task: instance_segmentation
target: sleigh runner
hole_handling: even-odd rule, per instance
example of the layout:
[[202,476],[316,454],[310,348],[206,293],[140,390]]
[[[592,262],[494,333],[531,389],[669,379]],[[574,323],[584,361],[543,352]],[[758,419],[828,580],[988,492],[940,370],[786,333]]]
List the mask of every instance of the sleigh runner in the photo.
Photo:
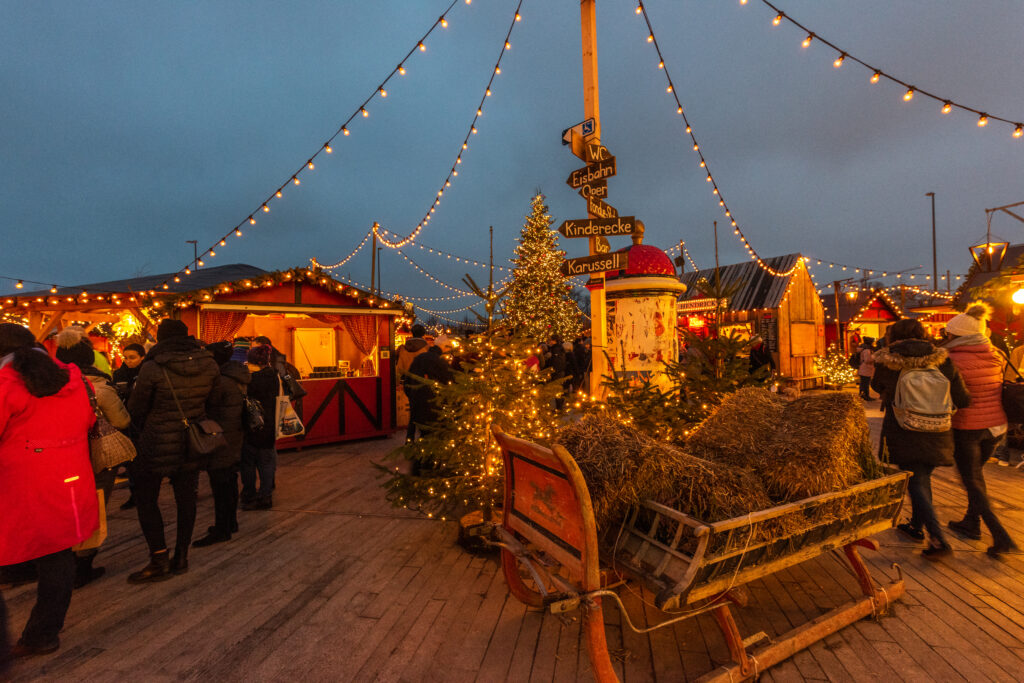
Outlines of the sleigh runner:
[[[879,549],[870,536],[894,526],[906,492],[907,474],[894,472],[838,492],[821,495],[711,524],[650,500],[634,508],[619,528],[605,530],[600,545],[591,500],[583,475],[569,453],[559,445],[551,449],[504,434],[497,426],[492,427],[506,463],[502,524],[491,529],[492,541],[501,546],[502,570],[511,593],[525,604],[558,613],[581,609],[588,654],[597,681],[617,681],[605,638],[602,600],[616,601],[631,629],[645,632],[711,611],[729,647],[732,664],[708,673],[702,681],[746,680],[863,617],[879,615],[905,591],[902,577],[884,585],[876,584],[858,548]],[[732,615],[731,605],[746,605],[745,584],[831,551],[841,551],[852,568],[864,597],[849,602],[758,647],[754,646],[768,637],[762,632],[744,640]],[[635,629],[613,587],[627,581],[638,582],[654,593],[656,606],[666,614],[663,622],[649,629]]]

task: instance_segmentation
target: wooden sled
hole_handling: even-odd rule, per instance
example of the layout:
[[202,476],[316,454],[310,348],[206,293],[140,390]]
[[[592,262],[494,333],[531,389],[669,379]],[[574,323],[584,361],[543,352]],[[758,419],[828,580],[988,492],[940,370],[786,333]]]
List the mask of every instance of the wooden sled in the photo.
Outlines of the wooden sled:
[[[525,604],[558,613],[581,609],[588,656],[597,682],[617,681],[605,638],[602,600],[617,602],[629,627],[642,633],[711,611],[725,639],[733,663],[708,673],[701,681],[749,680],[814,643],[867,616],[878,616],[905,591],[902,577],[883,586],[874,581],[858,548],[879,549],[870,536],[894,526],[906,492],[908,474],[898,471],[840,492],[822,495],[716,523],[705,523],[650,500],[633,510],[620,529],[609,530],[600,551],[591,499],[579,468],[564,447],[547,448],[507,435],[496,426],[492,427],[505,461],[504,518],[489,530],[493,542],[501,547],[502,570],[510,592]],[[839,548],[852,567],[864,597],[843,605],[756,648],[755,644],[768,638],[763,632],[743,639],[730,607],[747,604],[744,584]],[[625,580],[638,581],[656,595],[656,605],[667,614],[665,621],[649,629],[636,629],[613,588]]]

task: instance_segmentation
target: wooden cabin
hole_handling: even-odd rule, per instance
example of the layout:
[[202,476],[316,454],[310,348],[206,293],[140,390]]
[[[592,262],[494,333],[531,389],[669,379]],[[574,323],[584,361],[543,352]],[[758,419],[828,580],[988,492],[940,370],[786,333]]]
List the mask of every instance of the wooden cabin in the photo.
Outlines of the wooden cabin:
[[826,327],[825,332],[827,345],[838,344],[843,350],[851,351],[857,347],[866,336],[876,341],[883,337],[889,325],[906,316],[899,304],[883,288],[869,290],[853,290],[839,293],[838,317],[835,298],[832,294],[823,297]]
[[335,280],[323,271],[301,267],[272,272],[243,264],[201,268],[175,284],[171,273],[0,297],[0,309],[22,317],[40,341],[70,323],[84,326],[101,349],[115,360],[123,343],[155,341],[155,329],[161,318],[172,317],[186,322],[191,333],[205,343],[265,335],[298,371],[306,396],[295,403],[307,429],[305,436],[279,441],[279,447],[288,448],[391,434],[396,426],[395,331],[409,313],[401,306]]
[[[779,376],[798,388],[811,388],[822,385],[823,380],[814,363],[814,356],[825,354],[824,311],[817,290],[808,272],[802,254],[791,254],[764,260],[767,265],[784,276],[774,276],[753,261],[719,267],[718,274],[724,290],[737,289],[724,305],[722,331],[732,329],[747,337],[760,336],[771,350]],[[714,302],[698,290],[697,282],[702,279],[714,282],[715,269],[682,274],[681,279],[688,289],[678,302],[679,326],[701,335],[714,315]]]

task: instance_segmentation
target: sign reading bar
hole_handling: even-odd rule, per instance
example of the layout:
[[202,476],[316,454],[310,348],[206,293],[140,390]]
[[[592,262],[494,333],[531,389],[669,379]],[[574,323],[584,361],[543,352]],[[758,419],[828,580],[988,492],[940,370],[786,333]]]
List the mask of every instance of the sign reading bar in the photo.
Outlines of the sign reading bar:
[[621,216],[613,218],[585,219],[564,221],[558,228],[558,232],[567,238],[585,238],[601,236],[617,236],[638,234],[642,232],[633,216]]
[[611,252],[610,244],[606,237],[596,237],[594,245],[594,252],[597,254],[606,254]]
[[588,198],[592,197],[597,198],[607,198],[608,194],[607,181],[601,180],[586,184],[585,183],[578,191],[581,197]]
[[597,198],[591,197],[587,198],[588,213],[599,218],[613,218],[618,216],[618,211],[613,207]]
[[563,275],[570,277],[597,272],[624,270],[628,264],[628,256],[626,252],[615,252],[608,254],[602,254],[586,257],[566,259],[562,264],[560,269]]
[[585,184],[590,184],[594,181],[603,180],[616,175],[616,161],[614,156],[607,159],[591,164],[584,168],[573,171],[567,179],[566,183],[575,189],[582,187]]

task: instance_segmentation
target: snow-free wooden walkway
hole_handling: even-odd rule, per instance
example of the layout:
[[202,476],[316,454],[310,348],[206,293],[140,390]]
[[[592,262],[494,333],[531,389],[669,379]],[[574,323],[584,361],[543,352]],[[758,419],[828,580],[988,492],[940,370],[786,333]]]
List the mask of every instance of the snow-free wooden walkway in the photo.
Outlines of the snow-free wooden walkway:
[[[240,513],[241,532],[229,543],[191,551],[191,572],[161,584],[129,586],[124,578],[147,561],[135,514],[117,510],[127,491],[116,491],[110,517],[111,537],[96,562],[106,567],[108,575],[75,593],[58,653],[18,663],[13,672],[15,680],[394,681],[568,681],[592,679],[577,622],[528,609],[508,596],[495,558],[468,555],[455,544],[455,526],[394,510],[383,500],[372,463],[398,442],[377,440],[282,455],[274,510]],[[951,539],[956,556],[936,565],[920,559],[916,548],[892,531],[881,534],[882,552],[870,559],[879,574],[892,574],[891,562],[901,563],[909,589],[890,616],[853,625],[765,673],[764,680],[809,680],[1018,681],[1024,679],[1024,555],[996,562],[983,553],[987,543]],[[711,618],[699,618],[641,637],[627,630],[614,606],[605,609],[609,638],[625,681],[682,681],[708,672],[728,660],[724,644]],[[852,576],[829,555],[751,585],[751,606],[737,610],[744,634],[785,631],[858,594]],[[994,504],[1018,540],[1024,542],[1024,470],[985,467]],[[934,499],[942,521],[960,516],[966,500],[951,468],[938,473]],[[33,600],[32,586],[5,590],[15,635],[21,630]],[[649,594],[622,589],[622,596],[636,622],[655,623]],[[199,530],[211,522],[211,502],[205,482],[201,486]],[[170,490],[162,492],[168,518],[172,521]]]

